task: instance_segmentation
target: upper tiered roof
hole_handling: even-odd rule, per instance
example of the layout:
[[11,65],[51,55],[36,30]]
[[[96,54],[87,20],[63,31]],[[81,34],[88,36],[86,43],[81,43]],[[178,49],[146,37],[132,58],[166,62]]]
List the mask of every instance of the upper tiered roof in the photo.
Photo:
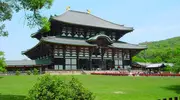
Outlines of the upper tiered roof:
[[62,22],[71,24],[75,24],[80,25],[93,27],[102,28],[111,29],[118,30],[122,30],[131,31],[134,29],[131,27],[126,27],[123,25],[121,25],[108,21],[93,15],[85,12],[76,11],[72,10],[69,10],[67,11],[61,15],[53,17],[52,19]]
[[[53,16],[50,20],[51,21],[57,21],[63,23],[77,25],[85,26],[90,27],[99,28],[113,30],[121,31],[125,31],[125,33],[133,31],[133,28],[131,27],[127,27],[123,25],[117,24],[103,19],[94,15],[90,14],[86,12],[75,11],[73,10],[70,10],[66,11],[66,12],[62,14],[57,16]],[[36,32],[31,35],[31,37],[35,37],[36,35],[40,33],[41,32]]]

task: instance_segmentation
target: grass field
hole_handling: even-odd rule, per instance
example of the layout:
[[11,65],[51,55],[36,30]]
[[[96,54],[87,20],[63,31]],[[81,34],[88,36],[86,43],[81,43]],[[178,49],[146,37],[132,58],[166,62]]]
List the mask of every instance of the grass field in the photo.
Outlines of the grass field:
[[[179,96],[180,92],[180,77],[130,77],[110,76],[80,75],[76,75],[75,77],[79,79],[83,84],[83,85],[91,91],[96,95],[96,100],[156,100],[160,98],[169,97]],[[38,76],[0,76],[0,100],[23,100],[23,99],[28,92],[28,91],[33,85],[36,81]],[[67,80],[73,76],[60,76],[60,77],[65,79],[66,80]]]

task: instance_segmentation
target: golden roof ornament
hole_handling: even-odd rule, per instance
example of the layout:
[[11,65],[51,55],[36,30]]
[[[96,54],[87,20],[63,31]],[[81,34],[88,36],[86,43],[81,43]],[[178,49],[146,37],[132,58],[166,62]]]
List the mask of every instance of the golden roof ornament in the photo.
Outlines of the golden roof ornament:
[[66,11],[70,10],[70,6],[67,6],[66,9]]
[[87,13],[90,14],[92,12],[88,9],[87,8]]

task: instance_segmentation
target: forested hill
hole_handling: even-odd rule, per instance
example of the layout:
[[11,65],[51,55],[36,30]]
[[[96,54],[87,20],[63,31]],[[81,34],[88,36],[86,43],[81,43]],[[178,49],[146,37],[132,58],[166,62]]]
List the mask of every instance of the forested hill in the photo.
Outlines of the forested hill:
[[148,47],[148,49],[144,51],[142,51],[137,55],[134,57],[133,56],[133,61],[140,62],[150,62],[155,63],[160,62],[175,63],[173,64],[178,63],[180,66],[180,36],[178,37],[176,37],[164,40],[152,42],[147,42],[141,43],[139,44],[147,45]]

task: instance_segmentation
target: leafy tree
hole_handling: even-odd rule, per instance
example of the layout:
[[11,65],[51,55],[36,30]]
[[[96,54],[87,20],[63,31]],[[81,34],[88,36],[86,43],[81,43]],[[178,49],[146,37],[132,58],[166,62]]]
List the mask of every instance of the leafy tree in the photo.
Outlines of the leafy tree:
[[25,73],[27,73],[27,75],[31,75],[31,71],[29,70]]
[[6,71],[5,67],[6,65],[4,61],[5,61],[4,54],[1,50],[0,52],[0,71],[5,72]]
[[20,71],[17,70],[15,73],[15,75],[19,76],[20,75]]
[[180,37],[175,37],[173,38],[172,38],[164,40],[153,42],[149,42],[141,43],[139,44],[147,45],[148,49],[139,53],[139,54],[134,57],[133,56],[133,61],[138,62],[146,62],[159,63],[163,62],[168,63],[172,63],[177,67],[174,67],[175,71],[177,68],[177,71],[179,66],[180,68],[180,62],[179,64],[180,60]]
[[172,72],[177,73],[179,73],[180,71],[180,58],[174,65],[172,68]]
[[167,66],[163,68],[162,71],[171,72],[172,71],[172,67],[171,66]]
[[41,77],[40,77],[37,82],[29,92],[26,98],[26,100],[94,100],[95,97],[94,97],[93,93],[88,90],[82,86],[82,85],[77,79],[73,78],[68,82],[65,81],[59,78],[61,77],[58,76],[45,75]]
[[33,73],[34,75],[38,75],[39,73],[38,69],[34,68]]
[[150,61],[154,63],[162,62],[162,58],[159,56],[155,57],[155,58]]
[[[10,21],[13,15],[13,13],[16,13],[20,11],[20,10],[24,10],[26,14],[25,17],[25,18],[27,21],[27,26],[29,26],[31,28],[38,26],[40,29],[41,27],[41,31],[45,32],[50,30],[50,24],[47,17],[41,15],[41,10],[44,9],[50,9],[51,5],[52,7],[53,0],[0,0],[0,37],[4,37],[8,36],[8,31],[5,30],[5,24],[2,22],[10,20],[8,21]],[[0,71],[6,70],[4,69],[5,63],[4,54],[0,50]]]

